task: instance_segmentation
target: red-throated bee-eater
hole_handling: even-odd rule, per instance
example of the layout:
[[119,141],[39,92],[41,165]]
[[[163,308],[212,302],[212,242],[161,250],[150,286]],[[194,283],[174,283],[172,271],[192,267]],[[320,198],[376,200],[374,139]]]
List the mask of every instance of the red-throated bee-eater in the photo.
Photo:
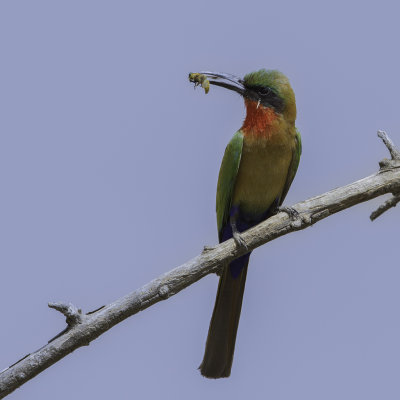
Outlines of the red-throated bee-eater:
[[[283,201],[295,176],[299,163],[301,152],[301,137],[295,126],[296,112],[295,96],[287,77],[277,70],[267,70],[263,69],[246,75],[243,79],[224,73],[204,72],[188,75],[191,81],[202,85],[208,93],[209,84],[220,86],[238,93],[244,98],[246,109],[246,116],[242,126],[234,135],[226,148],[219,174],[216,201],[217,223],[220,243],[233,237],[238,246],[246,246],[240,233],[255,225],[276,213]],[[220,378],[230,376],[250,253],[246,253],[226,266],[221,273],[216,300],[209,329],[203,361],[199,368],[203,376],[211,378]]]

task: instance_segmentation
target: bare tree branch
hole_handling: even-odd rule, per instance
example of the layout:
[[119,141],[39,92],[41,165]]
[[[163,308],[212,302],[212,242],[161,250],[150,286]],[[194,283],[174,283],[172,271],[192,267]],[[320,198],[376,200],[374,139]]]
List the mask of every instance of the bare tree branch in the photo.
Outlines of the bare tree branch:
[[[391,156],[391,160],[385,159],[380,162],[381,169],[388,168],[399,165],[400,161],[400,152],[391,140],[384,131],[378,130],[378,137],[380,137],[388,149]],[[382,205],[370,215],[371,222],[377,218],[385,212],[391,208],[395,207],[400,200],[400,194],[396,191],[392,191],[393,196]]]
[[59,303],[48,303],[48,307],[56,310],[60,312],[65,315],[68,327],[72,327],[81,323],[82,323],[82,311],[69,302],[69,304]]
[[184,264],[160,276],[141,288],[110,304],[92,312],[84,314],[72,304],[52,303],[48,306],[55,309],[66,316],[68,327],[42,348],[20,360],[0,373],[0,399],[4,397],[41,372],[81,346],[85,346],[118,323],[156,303],[172,296],[210,273],[215,272],[222,266],[245,253],[288,233],[304,229],[329,216],[355,205],[387,193],[400,193],[400,154],[386,134],[380,131],[378,134],[382,139],[392,155],[392,160],[385,160],[380,163],[381,167],[380,171],[373,175],[296,204],[292,207],[296,212],[291,216],[285,212],[281,212],[242,234],[248,250],[243,247],[237,247],[232,239],[222,243],[215,247],[205,247],[201,254]]
[[377,133],[379,138],[381,138],[384,143],[388,149],[390,153],[392,160],[400,160],[400,152],[388,136],[385,131],[380,130],[379,129]]
[[376,210],[373,213],[372,212],[370,217],[371,221],[375,220],[377,218],[381,215],[386,211],[396,206],[399,201],[400,203],[400,194],[397,195],[395,195],[388,200]]

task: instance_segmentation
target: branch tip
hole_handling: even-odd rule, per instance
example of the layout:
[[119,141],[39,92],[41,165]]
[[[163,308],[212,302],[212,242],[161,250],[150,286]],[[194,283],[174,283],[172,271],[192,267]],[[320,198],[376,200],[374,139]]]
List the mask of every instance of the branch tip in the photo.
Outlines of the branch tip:
[[[394,168],[400,166],[400,152],[388,135],[382,130],[378,130],[377,133],[378,137],[382,139],[383,142],[387,148],[391,156],[391,160],[386,158],[380,161],[379,164],[381,170],[386,169]],[[397,188],[396,192],[392,190],[393,196],[383,204],[376,209],[370,216],[370,220],[373,221],[385,212],[391,208],[395,207],[400,200],[400,194]]]
[[395,194],[383,204],[377,208],[374,212],[372,212],[370,216],[370,220],[373,221],[385,212],[391,208],[394,208],[400,201],[400,194]]
[[48,307],[56,310],[63,314],[66,318],[66,321],[69,327],[71,327],[79,324],[82,323],[82,313],[81,309],[79,309],[71,303],[65,304],[67,303],[48,303]]
[[388,150],[391,156],[392,160],[400,160],[400,152],[386,133],[386,132],[382,130],[378,130],[377,133],[378,137],[381,138]]

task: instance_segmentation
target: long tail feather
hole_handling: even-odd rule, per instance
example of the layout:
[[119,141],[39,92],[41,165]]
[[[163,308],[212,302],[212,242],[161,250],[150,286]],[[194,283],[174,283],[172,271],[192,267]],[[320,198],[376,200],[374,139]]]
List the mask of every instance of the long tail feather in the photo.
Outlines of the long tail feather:
[[236,337],[240,316],[248,265],[250,253],[234,261],[231,265],[227,266],[220,277],[217,295],[213,313],[209,329],[204,356],[203,360],[199,368],[202,375],[209,378],[221,378],[230,376],[233,359]]

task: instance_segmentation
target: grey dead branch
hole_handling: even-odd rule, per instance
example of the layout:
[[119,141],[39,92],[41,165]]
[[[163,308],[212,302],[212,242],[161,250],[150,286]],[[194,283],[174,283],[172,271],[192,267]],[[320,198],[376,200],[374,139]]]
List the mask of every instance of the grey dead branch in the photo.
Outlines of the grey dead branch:
[[[202,253],[184,264],[164,274],[142,287],[108,305],[85,314],[71,303],[48,303],[50,307],[60,312],[66,317],[67,327],[58,335],[37,351],[27,355],[9,367],[0,372],[0,400],[50,366],[80,347],[85,346],[118,323],[160,301],[165,300],[209,274],[215,272],[224,264],[244,254],[247,250],[242,247],[237,247],[232,239],[213,247],[205,247]],[[372,221],[396,205],[400,200],[400,152],[384,131],[378,131],[378,136],[383,140],[392,158],[380,161],[380,169],[377,173],[347,185],[298,203],[291,207],[297,211],[294,218],[285,213],[281,212],[242,234],[248,250],[252,250],[281,236],[304,229],[331,215],[358,204],[391,192],[393,196],[370,215]]]

